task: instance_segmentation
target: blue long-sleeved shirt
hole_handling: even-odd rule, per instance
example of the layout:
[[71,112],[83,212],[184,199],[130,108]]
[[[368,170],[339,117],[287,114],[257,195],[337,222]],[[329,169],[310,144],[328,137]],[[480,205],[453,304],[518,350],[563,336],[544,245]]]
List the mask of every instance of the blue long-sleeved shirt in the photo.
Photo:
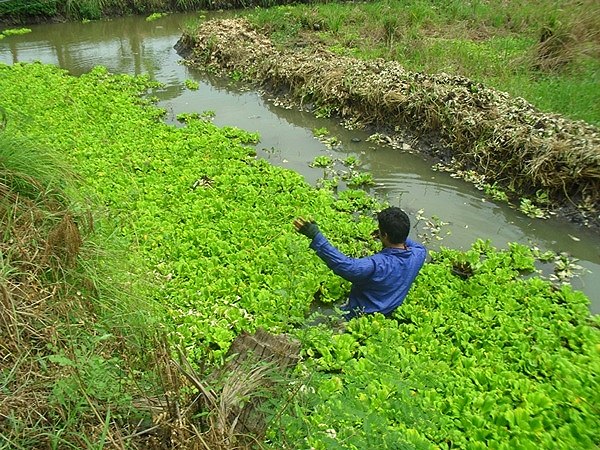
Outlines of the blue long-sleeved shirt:
[[360,312],[369,313],[379,312],[387,315],[403,303],[411,285],[425,261],[427,252],[424,246],[407,238],[406,243],[407,250],[386,247],[379,252],[371,256],[360,258],[352,258],[345,255],[336,248],[319,232],[309,245],[334,273],[351,282],[352,286],[349,297],[348,304],[342,308],[349,312],[349,318]]

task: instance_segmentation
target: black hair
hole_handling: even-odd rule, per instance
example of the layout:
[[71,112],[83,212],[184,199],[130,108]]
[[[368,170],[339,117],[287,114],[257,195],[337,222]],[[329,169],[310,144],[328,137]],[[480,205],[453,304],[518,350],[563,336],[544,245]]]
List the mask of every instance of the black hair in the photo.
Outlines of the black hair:
[[389,241],[393,244],[400,244],[405,242],[408,236],[410,228],[410,220],[406,213],[401,209],[397,207],[390,207],[383,210],[376,215],[379,223],[379,228],[381,232],[386,234]]

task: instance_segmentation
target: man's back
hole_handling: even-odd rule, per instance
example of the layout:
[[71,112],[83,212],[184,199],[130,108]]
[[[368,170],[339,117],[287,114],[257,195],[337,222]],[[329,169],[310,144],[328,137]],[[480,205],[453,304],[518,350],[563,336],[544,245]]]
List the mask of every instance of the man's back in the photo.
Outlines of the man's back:
[[351,313],[356,312],[388,314],[401,305],[426,258],[427,253],[425,247],[418,243],[409,239],[406,240],[406,249],[387,247],[381,251],[371,256],[363,258],[351,258],[346,256],[329,243],[320,232],[315,236],[310,246],[325,263],[338,275],[352,282],[348,305],[343,308]]

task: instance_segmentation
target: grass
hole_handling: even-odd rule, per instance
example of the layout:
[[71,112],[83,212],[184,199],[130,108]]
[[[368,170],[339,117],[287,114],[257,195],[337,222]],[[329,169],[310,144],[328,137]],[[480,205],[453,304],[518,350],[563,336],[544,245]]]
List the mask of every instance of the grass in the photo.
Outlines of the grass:
[[[141,302],[119,240],[110,232],[110,224],[96,209],[93,213],[78,193],[73,173],[53,150],[8,130],[0,131],[0,221],[2,232],[0,239],[0,352],[3,356],[0,374],[0,448],[103,448],[102,443],[115,445],[115,420],[131,420],[140,415],[131,404],[136,383],[144,383],[133,372],[145,365],[154,333],[150,327],[154,313]],[[11,125],[19,114],[15,110],[3,111],[3,124]],[[153,369],[145,367],[149,377]]]
[[360,4],[333,3],[287,6],[256,10],[247,14],[256,25],[268,31],[276,42],[286,47],[302,42],[321,43],[335,52],[364,59],[382,58],[399,61],[408,71],[458,74],[524,98],[545,111],[558,113],[593,124],[600,124],[599,94],[600,52],[600,6],[593,0],[560,2],[549,0],[522,2],[481,2],[412,0],[408,1],[384,0]]
[[26,23],[56,20],[94,20],[121,15],[136,14],[158,14],[173,11],[189,11],[231,9],[258,7],[270,7],[278,4],[277,0],[160,0],[39,0],[35,1],[17,0],[5,0],[0,3],[0,22],[13,23]]
[[4,190],[11,192],[16,192],[34,201],[44,194],[49,194],[55,196],[60,196],[65,180],[69,178],[68,172],[64,166],[60,164],[54,153],[50,150],[43,152],[26,139],[0,132],[0,182]]

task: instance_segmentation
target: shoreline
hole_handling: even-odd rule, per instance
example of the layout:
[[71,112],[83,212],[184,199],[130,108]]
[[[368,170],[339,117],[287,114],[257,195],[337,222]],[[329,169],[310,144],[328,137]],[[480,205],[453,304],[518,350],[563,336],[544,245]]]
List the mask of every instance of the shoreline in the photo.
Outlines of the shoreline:
[[402,148],[404,130],[418,141],[412,148],[436,161],[439,168],[452,173],[476,175],[476,186],[488,194],[501,193],[514,208],[525,200],[534,211],[556,220],[563,220],[600,232],[600,129],[581,121],[570,120],[556,114],[541,113],[531,104],[462,77],[445,74],[408,73],[398,62],[379,60],[365,61],[336,55],[317,46],[280,50],[264,35],[243,18],[205,21],[193,34],[185,33],[174,47],[188,65],[205,70],[236,74],[271,95],[291,101],[302,108],[328,113],[356,126],[374,131],[393,147],[397,144]]

